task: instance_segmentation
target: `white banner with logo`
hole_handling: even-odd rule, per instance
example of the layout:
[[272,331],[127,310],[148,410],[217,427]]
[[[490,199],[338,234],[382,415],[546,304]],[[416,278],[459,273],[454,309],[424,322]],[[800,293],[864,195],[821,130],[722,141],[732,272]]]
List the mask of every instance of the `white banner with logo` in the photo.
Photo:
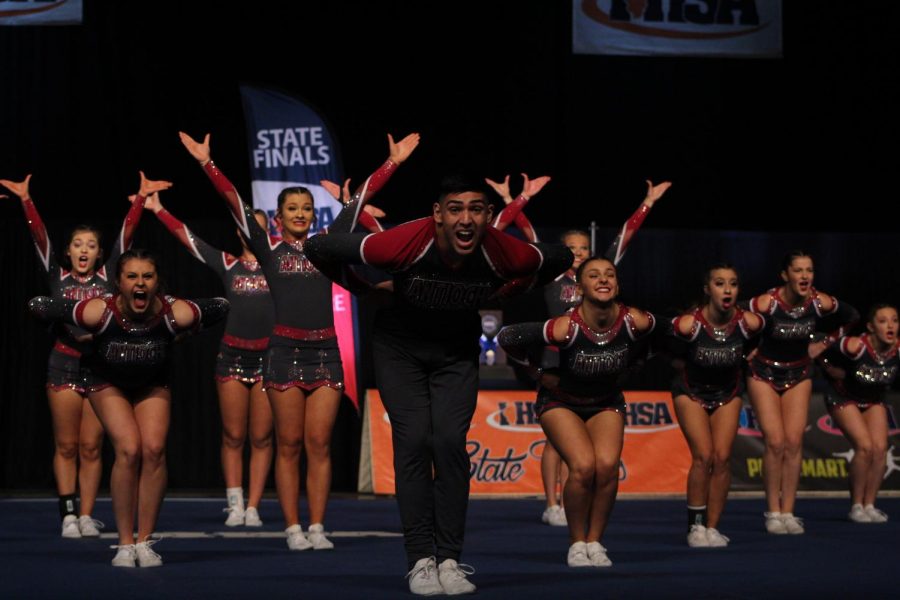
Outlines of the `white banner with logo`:
[[767,57],[782,57],[782,0],[573,0],[573,52],[579,54],[670,56]]
[[0,26],[7,25],[80,25],[82,21],[82,0],[0,0]]

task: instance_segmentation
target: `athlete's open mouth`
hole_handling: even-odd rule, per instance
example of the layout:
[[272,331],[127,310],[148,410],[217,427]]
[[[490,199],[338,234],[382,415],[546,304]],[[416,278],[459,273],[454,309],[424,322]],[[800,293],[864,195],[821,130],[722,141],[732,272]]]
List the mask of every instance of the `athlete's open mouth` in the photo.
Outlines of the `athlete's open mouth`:
[[149,295],[145,290],[135,290],[133,294],[133,301],[134,307],[138,309],[145,309],[148,303],[148,299]]

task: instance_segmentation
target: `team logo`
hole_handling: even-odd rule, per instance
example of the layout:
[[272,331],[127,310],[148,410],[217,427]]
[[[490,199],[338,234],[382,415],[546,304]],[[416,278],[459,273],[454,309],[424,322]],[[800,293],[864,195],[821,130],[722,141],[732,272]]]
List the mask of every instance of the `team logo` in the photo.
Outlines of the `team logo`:
[[668,404],[664,401],[650,402],[628,402],[625,415],[626,419],[625,433],[640,434],[654,433],[677,428],[678,425],[673,416]]

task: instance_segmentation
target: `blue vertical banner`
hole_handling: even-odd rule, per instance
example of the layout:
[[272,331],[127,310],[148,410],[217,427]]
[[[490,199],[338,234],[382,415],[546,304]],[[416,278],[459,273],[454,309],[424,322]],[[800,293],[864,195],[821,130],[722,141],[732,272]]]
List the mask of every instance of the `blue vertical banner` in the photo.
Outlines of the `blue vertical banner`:
[[[341,205],[320,184],[320,180],[329,180],[340,184],[343,180],[343,170],[334,133],[320,113],[301,99],[273,89],[241,85],[241,93],[247,127],[248,144],[251,166],[253,207],[267,211],[271,221],[276,211],[278,194],[286,187],[303,186],[311,191],[314,201],[316,218],[313,233],[318,233],[331,224],[341,209]],[[355,349],[355,312],[352,297],[346,290],[335,285],[333,289],[334,318],[340,346],[345,378],[345,392],[358,407]]]

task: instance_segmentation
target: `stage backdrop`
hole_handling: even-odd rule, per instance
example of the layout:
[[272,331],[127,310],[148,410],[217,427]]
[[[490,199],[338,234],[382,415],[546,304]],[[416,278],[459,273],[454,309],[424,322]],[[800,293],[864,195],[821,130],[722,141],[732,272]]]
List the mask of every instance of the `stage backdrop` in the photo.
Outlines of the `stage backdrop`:
[[[530,391],[481,391],[467,442],[471,465],[471,494],[476,495],[543,495],[539,460],[546,441],[534,413],[535,393]],[[625,439],[619,474],[619,493],[684,493],[690,460],[689,450],[678,425],[670,394],[666,392],[625,392],[628,405]],[[811,404],[810,420],[805,439],[801,484],[802,490],[847,490],[852,449],[832,423],[819,394],[814,394]],[[367,390],[359,478],[359,491],[393,495],[395,489],[390,423],[377,390]],[[762,490],[762,439],[750,406],[745,402],[732,458],[732,490]],[[895,438],[900,431],[893,416],[893,408],[889,408],[891,438],[888,450],[888,465],[883,489],[900,489],[900,450]]]
[[[477,495],[506,494],[543,495],[539,463],[546,440],[534,412],[535,391],[480,391],[467,445],[471,463],[471,493]],[[627,403],[625,443],[619,473],[621,493],[683,493],[690,460],[688,449],[676,421],[670,394],[663,392],[637,392],[626,392]],[[394,494],[394,476],[390,424],[377,390],[367,390],[360,464],[360,491],[387,494]]]
[[[276,90],[242,85],[241,92],[247,124],[248,144],[251,166],[253,206],[267,212],[273,224],[277,207],[277,198],[281,190],[287,187],[303,186],[310,191],[314,199],[316,220],[313,231],[319,232],[331,225],[342,206],[320,184],[321,179],[339,183],[343,181],[335,135],[322,115],[304,101]],[[333,300],[334,316],[344,373],[345,393],[358,408],[356,364],[355,310],[352,295],[341,287],[333,284]]]

